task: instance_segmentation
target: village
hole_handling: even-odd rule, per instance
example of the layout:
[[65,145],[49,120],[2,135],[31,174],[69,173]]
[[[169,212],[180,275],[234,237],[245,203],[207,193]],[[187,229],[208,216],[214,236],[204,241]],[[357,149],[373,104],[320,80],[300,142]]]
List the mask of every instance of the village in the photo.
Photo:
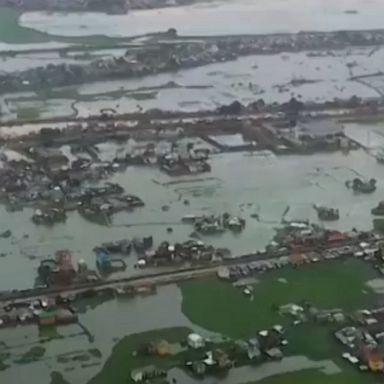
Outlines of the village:
[[[324,49],[329,52],[341,50],[353,47],[375,47],[381,44],[384,38],[383,30],[365,31],[321,32],[303,32],[295,34],[260,35],[244,37],[210,38],[196,42],[190,43],[183,38],[178,39],[177,30],[171,28],[163,33],[148,36],[148,40],[141,48],[134,45],[126,50],[124,55],[92,60],[87,64],[62,64],[58,65],[50,64],[44,67],[39,67],[26,70],[5,73],[0,75],[0,94],[31,91],[40,92],[48,92],[54,88],[91,82],[143,77],[143,76],[166,72],[176,72],[183,69],[192,68],[220,62],[233,61],[242,56],[257,55],[269,55],[284,52],[294,52],[307,51],[308,56],[324,55]],[[57,51],[64,57],[70,53],[72,48],[65,48]],[[5,52],[5,56],[13,57],[22,54],[22,52]],[[312,79],[296,79],[298,85]],[[75,46],[72,50],[77,52],[79,48]],[[118,43],[114,48],[120,48]],[[100,49],[97,45],[94,49]],[[253,83],[248,86],[253,87]]]
[[[383,215],[380,178],[376,175],[351,172],[343,174],[338,185],[339,192],[349,199],[369,198],[364,213],[370,220],[369,230],[361,230],[359,220],[348,221],[348,231],[338,228],[346,214],[344,205],[331,200],[308,200],[310,214],[301,219],[293,212],[288,198],[278,220],[272,221],[273,237],[262,247],[254,241],[254,226],[268,225],[267,211],[248,203],[248,210],[225,206],[220,209],[200,209],[194,201],[200,197],[177,190],[175,201],[155,202],[159,213],[154,216],[152,197],[144,190],[139,195],[135,184],[126,184],[122,178],[129,172],[148,172],[151,185],[162,189],[197,180],[216,180],[217,160],[236,156],[265,161],[272,158],[288,161],[292,155],[305,159],[318,156],[355,156],[367,150],[344,126],[343,122],[330,117],[309,117],[312,108],[292,98],[268,119],[241,118],[230,109],[209,124],[194,120],[141,121],[135,125],[119,122],[113,117],[66,126],[63,130],[50,123],[39,130],[4,140],[0,178],[2,185],[0,200],[9,215],[25,212],[36,231],[60,231],[76,214],[83,224],[103,228],[104,234],[100,240],[93,238],[88,251],[79,252],[68,243],[64,248],[54,247],[47,256],[27,253],[32,264],[35,284],[22,289],[13,288],[1,292],[0,328],[5,330],[30,329],[78,329],[90,341],[95,337],[83,323],[83,316],[91,310],[86,303],[96,303],[96,308],[111,303],[135,303],[158,298],[166,287],[180,287],[186,300],[200,284],[210,284],[235,296],[245,311],[260,300],[259,284],[285,284],[294,274],[298,281],[319,272],[319,277],[334,273],[333,285],[344,281],[343,272],[362,270],[373,281],[383,277],[382,236]],[[372,293],[355,305],[344,307],[342,298],[336,302],[327,299],[328,290],[324,288],[324,297],[318,302],[300,288],[293,296],[264,302],[262,321],[247,326],[247,331],[231,330],[220,332],[221,336],[207,336],[197,328],[191,327],[180,332],[172,329],[167,337],[160,331],[149,337],[143,337],[122,352],[131,354],[129,367],[121,372],[121,381],[161,383],[187,380],[173,374],[198,380],[207,377],[229,377],[245,367],[257,368],[291,359],[294,354],[307,354],[307,347],[297,338],[303,326],[331,336],[327,343],[333,351],[332,358],[341,359],[364,377],[383,371],[384,357],[380,348],[380,296]],[[15,229],[9,226],[0,235],[1,241],[15,241]],[[382,165],[380,151],[365,154],[380,171]],[[121,218],[137,220],[148,209],[152,210],[146,221],[122,225]],[[24,360],[40,361],[42,350],[33,350]],[[238,246],[249,235],[252,250],[242,252]],[[350,102],[346,116],[361,107]],[[2,366],[7,369],[10,357],[2,358]],[[322,177],[321,171],[313,167],[314,177]],[[175,203],[182,207],[179,214],[173,213]],[[206,327],[215,329],[208,315]],[[128,234],[130,226],[136,229],[136,235]],[[190,316],[206,312],[197,308]],[[369,333],[375,323],[379,331]],[[23,233],[21,241],[28,241],[28,235]],[[118,234],[111,235],[119,228],[126,228]],[[4,253],[4,261],[13,255]],[[87,359],[98,359],[87,353]]]
[[[359,370],[375,373],[384,371],[384,355],[381,348],[382,328],[380,328],[382,309],[377,302],[352,312],[337,308],[325,308],[305,300],[306,296],[303,292],[303,298],[298,302],[288,302],[278,306],[273,305],[267,310],[278,313],[282,324],[271,324],[269,329],[255,329],[255,334],[247,339],[235,339],[218,337],[211,339],[192,332],[181,339],[172,342],[165,339],[156,339],[138,345],[134,355],[145,366],[138,366],[129,373],[130,377],[129,382],[164,382],[172,376],[162,365],[170,359],[171,368],[180,367],[194,377],[225,375],[233,368],[248,365],[256,366],[264,363],[283,359],[285,350],[290,343],[295,343],[286,332],[285,327],[300,327],[313,322],[326,329],[335,329],[334,334],[335,340],[341,344],[340,355]],[[284,242],[289,241],[294,250],[289,254],[271,253],[255,255],[253,262],[249,261],[251,255],[229,260],[233,266],[219,266],[212,269],[211,274],[227,284],[233,284],[234,290],[240,290],[245,299],[252,302],[257,294],[257,286],[252,279],[277,270],[283,271],[287,269],[294,273],[307,274],[309,268],[315,269],[323,263],[333,265],[337,269],[345,262],[366,263],[380,275],[384,269],[383,243],[381,238],[370,233],[328,234],[328,244],[324,245],[320,239],[309,235],[307,226],[301,223],[290,223],[286,229],[286,236],[280,245],[289,245]],[[7,301],[7,294],[3,293],[0,298],[4,302],[0,319],[1,327],[35,324],[39,327],[65,326],[77,322],[76,302],[96,297],[100,300],[118,300],[151,294],[156,294],[156,287],[136,281],[131,285],[122,286],[120,282],[105,288],[88,288],[75,294],[65,295],[66,287],[70,288],[74,278],[89,277],[89,271],[84,263],[79,263],[77,272],[73,266],[70,253],[63,251],[57,253],[56,281],[61,287],[60,294],[45,297],[42,290],[36,291],[34,299],[22,299]],[[159,285],[176,282],[168,273],[158,280]],[[319,251],[304,251],[302,247],[309,244]],[[199,278],[191,273],[179,280]],[[160,358],[163,363],[157,366],[151,362]],[[148,280],[143,275],[143,281]]]
[[381,4],[323,4],[316,0],[299,3],[274,0],[217,2],[185,0],[69,0],[0,1],[0,383],[29,384],[33,380],[43,384],[199,384],[378,384],[384,375],[384,185],[382,179],[384,160],[384,95],[382,67],[384,31],[377,22]]

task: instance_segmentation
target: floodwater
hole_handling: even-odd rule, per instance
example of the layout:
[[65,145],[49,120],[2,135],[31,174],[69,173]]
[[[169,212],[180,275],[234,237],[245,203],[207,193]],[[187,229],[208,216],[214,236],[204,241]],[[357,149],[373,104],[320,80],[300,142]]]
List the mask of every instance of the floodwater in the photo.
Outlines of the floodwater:
[[11,44],[0,42],[0,52],[3,51],[18,51],[22,50],[39,49],[57,49],[64,48],[69,46],[73,46],[73,44],[52,41],[52,42],[41,43],[19,44]]
[[[84,259],[92,269],[96,265],[92,248],[102,242],[153,234],[156,245],[165,239],[171,242],[188,240],[192,227],[179,223],[184,214],[229,212],[244,217],[247,222],[244,233],[202,237],[205,242],[230,249],[237,255],[263,248],[271,239],[285,209],[289,206],[288,219],[316,219],[313,203],[340,208],[340,221],[326,224],[330,227],[345,230],[353,228],[369,229],[373,226],[370,211],[384,196],[384,184],[381,177],[384,168],[372,158],[372,153],[384,147],[384,125],[373,126],[350,124],[345,126],[346,133],[369,148],[345,154],[341,153],[283,157],[244,153],[214,155],[211,160],[212,172],[198,177],[170,178],[156,169],[133,167],[111,178],[125,187],[127,192],[139,195],[147,205],[133,212],[116,215],[112,226],[108,228],[87,222],[76,213],[70,214],[66,223],[49,228],[34,225],[31,221],[32,209],[11,213],[0,207],[0,232],[11,228],[12,236],[7,239],[0,238],[1,254],[0,289],[27,288],[32,286],[41,259],[52,256],[57,249],[68,248],[73,251],[75,260]],[[318,101],[337,97],[346,98],[355,94],[361,97],[379,97],[376,85],[382,82],[381,78],[370,79],[363,84],[349,80],[351,76],[379,72],[384,58],[384,49],[380,48],[375,51],[356,49],[325,57],[308,57],[306,53],[243,57],[235,62],[215,64],[205,67],[125,81],[96,83],[77,87],[80,93],[90,95],[119,89],[157,91],[153,99],[137,100],[129,97],[75,103],[79,116],[86,116],[108,107],[124,112],[155,108],[192,111],[211,108],[237,100],[248,103],[261,97],[268,102],[287,100],[293,95],[306,100]],[[284,32],[296,32],[302,30],[365,29],[381,28],[384,3],[380,0],[353,0],[336,2],[332,0],[234,0],[184,7],[132,12],[123,16],[28,13],[21,16],[21,25],[60,35],[86,35],[103,33],[112,36],[132,36],[176,27],[180,34],[200,36],[206,35]],[[44,358],[35,364],[15,365],[0,373],[0,383],[31,384],[31,376],[41,384],[50,383],[49,372],[59,370],[71,384],[84,384],[100,370],[118,339],[126,335],[164,327],[189,326],[204,334],[204,330],[194,327],[181,311],[181,293],[175,285],[160,288],[157,295],[128,301],[108,301],[80,315],[80,321],[96,339],[92,343],[77,324],[57,329],[63,339],[53,339],[42,344],[46,350]],[[320,369],[329,375],[339,371],[331,361],[314,362],[304,357],[294,356],[277,363],[269,363],[254,370],[250,368],[233,369],[226,383],[234,384],[307,368]],[[44,339],[35,326],[0,331],[0,341],[8,346],[13,360]],[[42,117],[73,114],[73,99],[63,99],[34,102],[12,101],[2,106],[3,118],[14,118],[18,108],[31,106],[40,109]],[[73,58],[60,58],[53,53],[10,58],[0,63],[1,71],[26,69],[49,63],[73,62]],[[345,188],[345,181],[357,176],[378,179],[378,190],[370,195],[358,195]],[[103,357],[90,359],[94,366],[85,366],[78,362],[59,362],[59,354],[85,350],[99,348]],[[33,45],[0,45],[0,50],[67,46],[58,42]],[[140,272],[133,268],[137,256],[133,254],[126,259],[128,276]],[[191,379],[181,371],[173,370],[172,374],[182,383],[192,384]],[[289,82],[303,78],[312,81],[295,87]],[[108,157],[117,148],[108,146],[102,150]],[[251,213],[259,213],[260,221],[250,218]],[[179,88],[169,87],[171,81],[181,84]],[[22,126],[20,130],[35,130],[33,126]],[[346,64],[355,62],[351,73]],[[173,227],[173,233],[167,233],[167,227]],[[345,13],[353,9],[357,14]],[[208,379],[203,384],[214,384]]]
[[[218,379],[213,377],[207,377],[197,382],[205,384],[215,384],[219,383],[224,384],[240,384],[258,381],[274,376],[295,372],[308,369],[315,369],[320,371],[327,375],[332,375],[341,372],[340,368],[331,360],[319,361],[313,361],[304,356],[292,356],[283,358],[280,362],[268,362],[256,367],[246,366],[231,369],[226,377]],[[184,371],[178,368],[174,368],[169,371],[169,378],[175,378],[178,383],[189,384],[196,384],[197,380],[190,376]]]
[[[71,52],[65,57],[60,56],[59,52],[45,52],[26,54],[19,54],[13,57],[7,56],[2,56],[0,59],[0,73],[7,72],[22,71],[33,68],[46,66],[49,64],[55,65],[66,64],[84,65],[93,60],[116,56],[124,55],[126,49],[109,49],[98,51],[87,52],[86,49],[83,51],[79,51]],[[29,46],[25,49],[31,49]],[[48,47],[43,47],[47,49]]]
[[[192,324],[183,314],[181,310],[182,296],[178,287],[173,285],[160,288],[156,295],[131,299],[108,301],[88,310],[79,316],[79,321],[94,337],[94,341],[90,341],[87,336],[78,325],[71,325],[57,328],[58,334],[64,338],[48,340],[44,336],[40,335],[37,326],[28,326],[0,331],[0,339],[7,347],[7,351],[12,357],[6,362],[12,366],[4,371],[0,372],[1,383],[31,384],[31,376],[40,384],[48,384],[50,371],[60,371],[71,384],[84,384],[92,378],[101,368],[110,355],[114,344],[124,336],[162,328],[175,327],[188,327],[206,337],[219,336]],[[96,348],[101,352],[103,357],[90,359],[88,366],[76,361],[61,362],[57,359],[64,354],[74,352],[83,353]],[[11,362],[37,344],[46,348],[46,353],[40,361],[29,364],[18,364]],[[40,343],[43,339],[47,342]]]
[[[161,9],[132,11],[125,15],[119,15],[107,16],[95,13],[79,14],[64,14],[56,13],[50,14],[39,12],[27,13],[21,16],[20,24],[25,27],[32,28],[52,34],[62,36],[95,35],[102,33],[109,36],[133,36],[162,31],[166,30],[172,27],[177,29],[181,35],[195,36],[287,32],[298,32],[304,30],[315,30],[378,29],[382,28],[382,16],[384,12],[384,3],[380,0],[352,0],[344,1],[322,0],[256,0],[234,0],[232,1],[220,1],[187,6]],[[347,11],[355,11],[354,15]]]
[[[94,247],[103,242],[153,234],[155,245],[164,240],[175,242],[187,240],[194,228],[180,223],[182,215],[198,213],[219,213],[226,212],[244,217],[248,223],[242,234],[227,234],[216,236],[203,236],[202,240],[208,244],[230,248],[234,256],[264,248],[273,236],[275,227],[279,225],[284,211],[289,206],[288,219],[306,219],[317,220],[312,204],[326,205],[339,208],[341,216],[339,221],[327,224],[328,227],[350,230],[354,227],[361,229],[372,229],[371,210],[384,196],[384,185],[381,180],[383,168],[367,151],[359,150],[345,155],[340,153],[305,156],[264,156],[246,153],[220,154],[214,155],[211,160],[212,172],[208,174],[173,179],[150,167],[131,167],[124,173],[115,174],[111,181],[119,182],[129,193],[137,194],[145,201],[146,206],[129,213],[122,213],[115,216],[111,228],[88,223],[76,213],[70,213],[67,222],[50,228],[34,225],[30,220],[33,211],[26,209],[21,212],[10,213],[1,208],[1,229],[12,229],[12,238],[0,239],[0,247],[6,256],[0,259],[0,289],[32,287],[37,268],[42,258],[51,257],[57,249],[69,248],[74,254],[75,260],[85,259],[91,269],[95,267]],[[357,176],[369,178],[376,177],[378,190],[370,195],[357,195],[345,188],[345,181]],[[126,274],[131,275],[141,273],[133,267],[137,257],[133,254],[126,258],[128,266]],[[250,217],[254,212],[259,214],[260,222]],[[167,233],[167,227],[173,227],[173,233]],[[163,205],[170,208],[166,211],[162,210]],[[189,200],[189,205],[184,205],[184,200]]]
[[43,52],[39,54],[29,55],[18,55],[15,57],[4,57],[4,56],[0,58],[0,72],[6,72],[21,71],[42,66],[45,66],[49,64],[59,65],[60,64],[76,64],[80,63],[77,60],[69,58],[67,59],[60,57],[57,52]]
[[[40,384],[50,384],[49,374],[53,371],[62,372],[66,380],[72,384],[85,384],[100,371],[111,353],[116,342],[125,336],[157,329],[172,327],[188,327],[207,338],[221,339],[220,335],[205,330],[191,323],[184,315],[181,310],[182,298],[181,292],[176,285],[160,287],[156,295],[131,299],[113,300],[100,303],[93,308],[88,308],[86,312],[79,315],[79,321],[95,339],[91,341],[78,324],[57,328],[56,338],[48,339],[49,335],[41,334],[36,326],[27,326],[9,330],[0,330],[0,338],[3,345],[11,356],[4,362],[11,366],[0,374],[2,382],[7,383],[30,384],[30,378],[34,377]],[[227,377],[219,382],[231,384],[239,384],[261,379],[280,374],[306,369],[317,369],[330,375],[340,372],[338,366],[330,360],[314,361],[302,356],[285,357],[281,362],[269,362],[255,368],[249,367],[236,368],[230,371]],[[38,345],[45,348],[45,353],[42,359],[28,364],[19,364],[14,361],[33,347]],[[176,378],[179,383],[188,384],[196,384],[195,380],[179,369],[172,369],[169,373],[169,378]],[[70,357],[82,355],[88,356],[86,363],[69,359],[62,361],[64,356]],[[100,358],[90,355],[89,349],[97,349],[102,354]],[[207,378],[201,381],[205,384],[217,384],[217,379]]]
[[[87,116],[98,113],[102,108],[112,108],[121,113],[157,108],[165,110],[195,111],[203,109],[213,109],[220,105],[231,103],[236,100],[247,104],[262,97],[267,103],[284,102],[295,96],[304,101],[313,101],[317,102],[337,98],[346,99],[354,95],[366,98],[382,96],[379,89],[382,82],[381,78],[365,79],[366,84],[350,80],[351,76],[358,76],[376,73],[381,70],[381,64],[384,59],[384,48],[370,49],[356,49],[331,52],[324,56],[313,56],[311,52],[289,53],[262,56],[258,55],[242,57],[235,61],[224,63],[218,63],[202,67],[175,72],[148,76],[138,79],[98,82],[75,87],[79,94],[95,98],[91,101],[77,101],[73,99],[57,99],[25,101],[22,94],[13,94],[2,96],[8,101],[2,106],[3,119],[15,118],[18,108],[34,107],[40,110],[43,117],[48,117],[70,115]],[[123,97],[112,98],[102,93],[123,90],[127,92]],[[135,93],[153,92],[153,97],[139,100],[135,99]],[[300,83],[291,82],[295,80],[306,80]],[[34,93],[26,93],[25,96],[30,96]],[[353,63],[352,67],[347,65]]]

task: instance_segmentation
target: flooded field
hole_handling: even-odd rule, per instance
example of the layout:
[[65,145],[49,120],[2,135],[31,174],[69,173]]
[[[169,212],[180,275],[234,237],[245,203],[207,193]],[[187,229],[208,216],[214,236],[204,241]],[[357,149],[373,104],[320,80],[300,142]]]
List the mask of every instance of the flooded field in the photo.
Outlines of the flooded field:
[[[85,384],[99,371],[111,353],[112,348],[116,342],[124,336],[149,331],[155,329],[175,327],[185,327],[192,328],[204,335],[211,336],[215,334],[192,324],[181,312],[181,303],[182,299],[180,291],[176,286],[167,286],[159,290],[156,296],[142,297],[133,301],[125,300],[119,301],[115,300],[96,304],[94,308],[88,307],[86,311],[79,316],[79,321],[85,329],[87,329],[93,340],[83,330],[78,324],[59,328],[52,334],[39,333],[39,329],[35,326],[27,326],[12,330],[0,330],[0,354],[2,350],[2,346],[6,346],[6,351],[11,354],[10,362],[25,354],[31,347],[41,344],[45,349],[44,357],[37,362],[12,364],[10,368],[0,372],[1,383],[10,383],[17,379],[17,384],[29,384],[31,375],[42,384],[50,384],[49,376],[52,371],[61,371],[70,384]],[[84,358],[83,362],[71,358],[77,355],[88,356],[88,359]],[[97,356],[90,355],[88,350],[98,350]]]
[[382,15],[384,11],[384,6],[381,0],[369,0],[369,7],[366,1],[354,0],[340,2],[315,0],[288,0],[237,0],[235,1],[223,1],[206,4],[197,4],[192,6],[138,11],[132,11],[126,15],[112,16],[105,16],[101,14],[48,14],[39,12],[24,14],[19,21],[22,26],[61,36],[96,35],[102,33],[109,36],[132,36],[161,31],[165,31],[172,27],[177,29],[181,35],[201,36],[211,35],[248,34],[283,32],[298,32],[304,30],[336,30],[369,29],[382,28]]
[[[206,243],[231,249],[235,256],[263,248],[271,239],[284,211],[290,207],[287,218],[317,220],[313,203],[340,208],[340,220],[330,224],[331,227],[349,230],[355,227],[362,229],[372,229],[370,209],[377,204],[384,192],[384,185],[381,181],[382,165],[362,149],[345,155],[338,153],[304,157],[299,156],[279,157],[245,153],[216,155],[211,160],[212,172],[205,177],[187,177],[174,180],[151,168],[130,168],[124,173],[115,175],[112,180],[121,184],[127,192],[140,196],[147,205],[130,213],[122,213],[115,216],[112,226],[108,227],[87,223],[76,213],[70,214],[65,224],[58,224],[51,228],[36,226],[30,221],[32,210],[10,213],[1,208],[2,228],[11,230],[13,235],[8,239],[0,239],[0,244],[5,256],[1,260],[0,289],[27,288],[33,285],[40,260],[53,255],[56,249],[68,248],[72,250],[76,260],[85,259],[91,268],[95,265],[94,247],[103,242],[153,234],[155,245],[166,239],[172,242],[187,240],[194,228],[180,223],[183,215],[195,213],[214,213],[227,212],[244,217],[247,221],[245,231],[238,235],[230,234],[202,237]],[[378,181],[378,189],[373,195],[355,195],[345,187],[345,181],[357,177],[369,178],[375,177]],[[136,256],[132,255],[126,259],[128,266],[126,273],[131,275],[139,273],[134,267]],[[250,218],[253,213],[259,213],[260,221]],[[167,233],[167,227],[173,227],[173,233]],[[161,206],[169,206],[167,211],[162,211]],[[182,204],[186,198],[189,202],[189,206]]]
[[[140,361],[142,368],[148,360],[133,354],[142,346],[141,334],[153,332],[154,337],[194,331],[219,343],[255,337],[259,331],[280,324],[287,329],[283,360],[237,366],[220,378],[210,375],[198,380],[184,369],[186,346],[177,345],[179,356],[169,363],[169,380],[179,384],[279,384],[279,377],[293,377],[288,383],[339,384],[367,384],[376,382],[341,359],[343,350],[331,333],[340,325],[304,322],[297,324],[277,311],[276,307],[293,302],[317,307],[321,310],[339,308],[347,314],[369,306],[384,294],[384,280],[370,264],[354,258],[315,264],[301,268],[277,269],[248,280],[246,288],[208,278],[160,287],[155,295],[109,300],[105,297],[82,299],[73,304],[79,315],[78,322],[67,326],[41,327],[30,325],[0,330],[0,384],[127,384],[131,368]],[[269,152],[215,153],[208,159],[213,171],[202,175],[171,178],[154,166],[130,167],[107,180],[122,186],[128,194],[138,195],[146,206],[115,214],[109,227],[86,221],[77,211],[69,212],[66,222],[49,227],[32,223],[33,209],[11,212],[0,206],[0,232],[10,230],[11,236],[0,237],[0,291],[29,288],[34,285],[40,260],[54,257],[55,251],[68,248],[73,254],[74,263],[84,260],[91,270],[96,268],[95,246],[111,241],[152,235],[155,248],[163,241],[182,242],[193,237],[194,225],[182,223],[182,217],[191,214],[220,214],[227,212],[245,219],[247,224],[241,233],[227,232],[214,235],[199,235],[206,244],[229,249],[234,257],[263,249],[269,244],[282,220],[307,220],[320,224],[314,205],[338,208],[340,220],[323,223],[327,228],[343,230],[372,230],[372,210],[384,197],[383,166],[373,157],[384,149],[384,123],[371,124],[344,123],[344,133],[364,147],[347,153],[277,156]],[[285,102],[293,96],[302,101],[321,102],[338,98],[347,99],[355,95],[362,98],[384,97],[383,46],[372,48],[356,48],[339,51],[321,51],[248,56],[232,61],[134,79],[99,82],[35,93],[6,94],[0,97],[2,122],[14,119],[27,112],[41,118],[61,116],[86,117],[109,108],[119,113],[147,111],[152,109],[190,111],[213,109],[237,100],[245,105],[261,98],[267,103]],[[352,30],[383,28],[384,1],[378,0],[353,0],[337,2],[328,0],[222,0],[188,6],[130,12],[126,15],[106,15],[98,13],[74,14],[33,12],[22,14],[13,36],[23,42],[27,28],[33,28],[37,40],[46,43],[13,45],[0,43],[0,50],[58,48],[68,44],[50,41],[66,35],[61,41],[78,41],[73,36],[114,37],[140,36],[133,42],[140,44],[147,38],[140,35],[176,28],[179,34],[200,40],[205,36],[278,33],[282,32]],[[125,54],[123,48],[85,52],[50,52],[26,54],[0,58],[0,72],[20,71],[50,64],[78,64],[99,58]],[[97,144],[99,160],[112,161],[117,153],[127,151],[130,142]],[[344,182],[356,178],[377,180],[377,190],[370,194],[356,194]],[[124,258],[128,269],[110,277],[132,276],[155,271],[154,267],[137,268],[137,254],[133,252]],[[0,127],[1,136],[36,131],[36,125]],[[71,162],[76,159],[69,146],[60,148]],[[4,146],[1,152],[17,160],[19,155]],[[153,360],[161,365],[165,360]]]
[[[64,64],[68,65],[73,64],[86,64],[92,60],[110,57],[117,55],[123,55],[125,50],[119,49],[113,49],[107,50],[108,49],[102,51],[82,52],[83,51],[76,52],[72,52],[62,57],[59,52],[44,52],[32,54],[20,54],[14,57],[10,57],[4,56],[0,58],[0,73],[6,72],[21,71],[33,68],[45,66],[49,64],[56,65]],[[1,44],[0,46],[0,52],[1,50]]]
[[236,61],[209,65],[203,67],[164,74],[148,76],[140,79],[99,82],[69,88],[70,92],[65,89],[59,90],[57,99],[44,100],[31,94],[12,94],[3,96],[3,119],[14,119],[19,108],[33,107],[40,111],[41,117],[64,116],[87,116],[98,113],[102,108],[113,108],[119,113],[147,110],[155,108],[166,110],[197,111],[201,109],[214,109],[219,105],[231,103],[236,100],[246,104],[262,98],[268,103],[288,101],[291,95],[305,101],[322,101],[337,98],[347,99],[354,95],[365,98],[381,96],[380,85],[382,81],[379,76],[371,78],[364,78],[364,82],[351,80],[351,76],[363,76],[377,73],[382,70],[382,61],[384,57],[384,48],[373,49],[356,49],[323,53],[305,52],[263,56],[254,55],[240,58]]
[[[182,327],[185,331],[192,330],[213,341],[223,340],[223,336],[251,335],[264,324],[273,324],[278,321],[288,327],[289,322],[270,309],[271,301],[282,304],[286,303],[287,298],[294,300],[303,295],[302,289],[309,287],[305,297],[319,300],[324,305],[331,304],[344,306],[344,299],[351,308],[367,301],[371,292],[361,291],[361,285],[375,273],[372,269],[356,260],[345,263],[313,266],[305,273],[293,269],[276,271],[273,276],[260,283],[260,296],[257,301],[249,300],[236,288],[227,283],[221,283],[214,280],[184,283],[179,287],[173,285],[160,288],[156,295],[131,299],[104,301],[86,300],[75,305],[79,308],[79,323],[58,328],[29,326],[0,331],[0,355],[3,363],[7,364],[6,369],[0,372],[0,378],[10,384],[16,377],[19,384],[28,384],[32,375],[42,384],[54,383],[50,379],[51,372],[60,372],[69,384],[104,383],[103,379],[108,378],[116,384],[126,383],[134,356],[130,351],[138,347],[137,341],[133,343],[134,339],[147,332],[153,332],[151,340],[165,333],[170,337]],[[219,379],[211,376],[198,380],[179,367],[169,369],[168,377],[184,384],[215,384],[219,382],[238,384],[261,381],[284,374],[306,372],[323,375],[323,379],[341,376],[341,380],[334,383],[342,383],[351,372],[337,359],[338,353],[333,345],[335,341],[324,326],[311,324],[290,328],[288,335],[290,342],[285,357],[279,362],[268,362],[235,368]],[[340,277],[344,278],[343,287],[353,282],[353,287],[346,296],[342,290],[335,294],[334,288],[338,286]],[[235,311],[239,317],[234,321],[223,320],[222,324],[215,321],[217,316],[233,315]],[[209,327],[221,329],[223,333],[208,331],[202,327],[212,317]],[[28,355],[40,348],[40,355],[32,360]],[[353,383],[372,382],[361,379],[356,374]],[[284,283],[280,282],[279,276],[287,276]],[[119,367],[118,372],[111,370],[117,363]],[[204,312],[196,310],[201,306],[206,308]],[[309,336],[299,337],[304,332]],[[259,282],[254,288],[258,292]],[[142,358],[141,368],[146,360]],[[126,363],[120,364],[122,357]],[[202,301],[200,295],[206,295]]]

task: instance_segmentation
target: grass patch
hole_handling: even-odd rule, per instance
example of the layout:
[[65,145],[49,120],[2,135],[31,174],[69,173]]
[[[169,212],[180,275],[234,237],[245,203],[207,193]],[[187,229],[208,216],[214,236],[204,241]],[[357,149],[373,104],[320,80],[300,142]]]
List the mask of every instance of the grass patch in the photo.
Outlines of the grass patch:
[[71,384],[66,380],[65,380],[63,376],[60,372],[53,371],[50,375],[51,379],[50,384]]
[[38,361],[39,360],[44,356],[45,352],[46,351],[44,347],[38,346],[34,346],[36,347],[33,347],[21,356],[19,359],[15,360],[15,363],[20,364],[27,364]]
[[371,301],[375,295],[369,288],[365,287],[365,282],[375,277],[375,273],[371,267],[358,260],[349,260],[345,262],[338,261],[313,265],[296,269],[284,269],[271,272],[262,277],[260,282],[254,286],[253,301],[243,295],[242,291],[229,284],[214,279],[186,282],[180,285],[183,295],[182,311],[192,322],[212,331],[218,332],[233,338],[245,338],[254,336],[258,330],[270,327],[278,323],[287,326],[287,337],[291,341],[286,350],[289,355],[303,354],[315,359],[327,359],[340,353],[338,346],[333,340],[331,327],[308,323],[295,327],[290,325],[290,319],[279,315],[274,307],[289,303],[309,302],[322,308],[341,308],[347,310],[357,309],[363,307]]
[[164,358],[153,356],[134,356],[134,352],[140,347],[148,343],[164,339],[171,343],[179,343],[186,340],[187,336],[191,331],[190,329],[183,327],[177,328],[170,328],[146,332],[125,337],[118,342],[113,349],[111,355],[100,372],[87,383],[90,384],[104,384],[108,383],[119,384],[124,384],[131,382],[130,375],[132,370],[142,367],[153,365],[160,367],[173,367],[178,364],[181,359],[180,355],[175,355]]
[[38,328],[39,332],[39,338],[42,339],[46,339],[50,340],[54,339],[63,338],[63,337],[58,331],[57,327],[55,326],[43,326],[45,327],[40,327]]

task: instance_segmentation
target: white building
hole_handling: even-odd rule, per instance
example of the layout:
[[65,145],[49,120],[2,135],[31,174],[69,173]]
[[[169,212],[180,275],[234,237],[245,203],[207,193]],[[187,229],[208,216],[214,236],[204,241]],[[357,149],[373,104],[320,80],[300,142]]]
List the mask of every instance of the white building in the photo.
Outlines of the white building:
[[188,335],[188,339],[187,340],[188,344],[191,348],[196,349],[204,347],[205,343],[203,337],[196,333],[192,333]]

